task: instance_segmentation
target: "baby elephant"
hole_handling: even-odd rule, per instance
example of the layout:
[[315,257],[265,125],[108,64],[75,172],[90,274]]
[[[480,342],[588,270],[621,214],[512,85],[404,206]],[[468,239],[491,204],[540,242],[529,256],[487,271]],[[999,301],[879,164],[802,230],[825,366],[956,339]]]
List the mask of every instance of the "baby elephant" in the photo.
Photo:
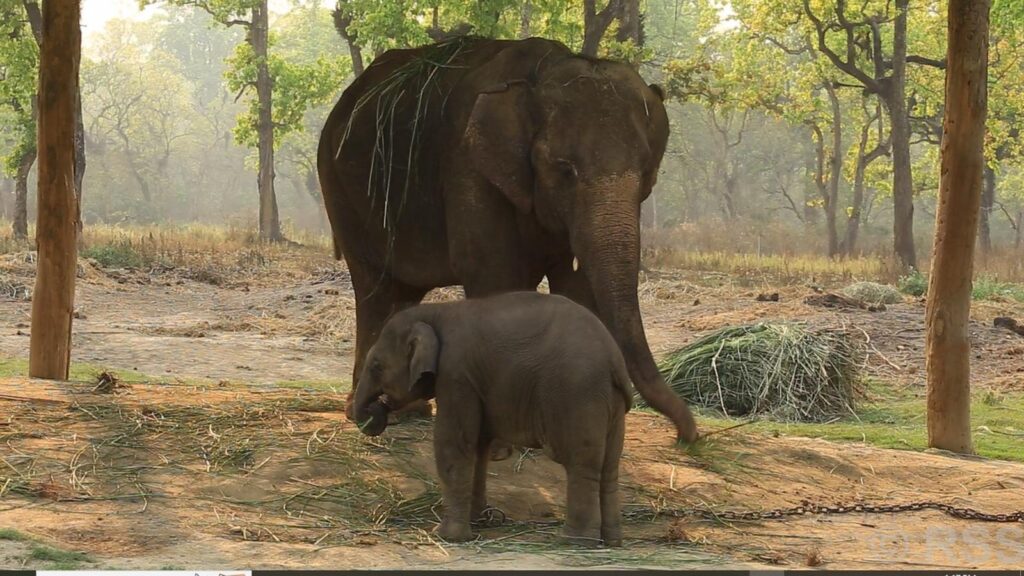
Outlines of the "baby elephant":
[[470,524],[485,509],[485,487],[491,442],[498,441],[525,447],[544,448],[547,454],[566,469],[568,503],[564,536],[574,544],[622,546],[618,470],[623,445],[625,413],[632,407],[632,387],[619,347],[600,320],[587,309],[564,297],[530,292],[514,292],[478,299],[415,306],[394,314],[385,325],[375,345],[369,350],[355,397],[355,417],[364,433],[377,436],[387,427],[389,412],[417,399],[436,398],[434,440],[436,464],[446,508],[437,533],[448,542],[472,539]]

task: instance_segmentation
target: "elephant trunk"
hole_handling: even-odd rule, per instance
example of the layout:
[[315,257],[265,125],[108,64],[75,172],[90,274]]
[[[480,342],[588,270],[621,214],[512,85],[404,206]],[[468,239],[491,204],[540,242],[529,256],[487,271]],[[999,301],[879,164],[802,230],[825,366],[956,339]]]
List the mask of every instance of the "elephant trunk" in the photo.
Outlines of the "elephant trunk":
[[573,248],[592,288],[600,317],[619,345],[635,388],[650,406],[670,419],[676,426],[678,439],[692,444],[698,437],[696,425],[689,407],[666,383],[655,363],[645,336],[637,292],[640,255],[639,202],[624,199],[637,197],[640,185],[638,177],[628,174],[603,184],[609,190],[591,190],[592,202],[580,215],[572,235]]
[[385,430],[388,424],[389,407],[380,401],[381,391],[379,387],[373,385],[372,381],[364,371],[354,398],[355,408],[353,412],[357,424],[363,433],[370,436],[378,436]]

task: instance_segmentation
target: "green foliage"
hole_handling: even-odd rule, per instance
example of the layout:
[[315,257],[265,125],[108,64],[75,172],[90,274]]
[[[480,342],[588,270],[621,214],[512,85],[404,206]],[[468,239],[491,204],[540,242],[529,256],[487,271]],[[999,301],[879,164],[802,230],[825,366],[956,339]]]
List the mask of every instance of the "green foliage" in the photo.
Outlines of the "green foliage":
[[136,246],[128,239],[123,239],[113,243],[90,246],[81,251],[81,257],[95,260],[101,267],[108,268],[143,269],[156,263],[138,250]]
[[[297,8],[312,15],[312,26],[307,18],[294,18],[289,21],[296,30],[271,31],[268,49],[268,66],[273,87],[271,108],[276,141],[291,132],[302,130],[304,115],[309,108],[329,101],[339,92],[343,79],[351,72],[347,60],[338,54],[318,57],[312,61],[295,62],[282,55],[276,54],[274,48],[278,35],[304,37],[312,30],[322,30],[329,25],[329,13],[319,5],[313,5]],[[249,105],[245,113],[239,116],[234,133],[237,142],[253,148],[257,142],[257,124],[259,104],[254,95],[258,62],[252,45],[248,41],[237,45],[231,57],[227,59],[228,69],[225,75],[229,89],[238,94],[250,94]],[[226,26],[240,25],[249,28],[253,10],[259,5],[259,0],[167,0],[167,3],[181,7],[197,7],[207,12],[217,22]],[[141,0],[140,6],[158,3],[159,0]],[[326,36],[320,34],[317,38],[322,42]]]
[[[1001,281],[990,275],[980,275],[973,280],[972,287],[972,299],[993,301],[1010,300],[1024,302],[1024,286],[1017,284]],[[898,284],[900,291],[911,296],[920,297],[926,294],[928,286],[928,279],[926,275],[916,270],[909,275],[900,278]]]
[[994,277],[983,275],[973,279],[972,298],[976,300],[1014,300],[1020,302],[1024,302],[1024,286],[1000,281]]
[[0,114],[1,119],[4,115],[7,121],[0,128],[9,144],[2,159],[2,171],[14,175],[23,156],[35,152],[36,142],[36,126],[33,112],[39,56],[39,49],[28,23],[27,16],[21,0],[0,0]]
[[898,280],[897,285],[900,291],[911,296],[920,297],[926,294],[928,283],[927,277],[918,270],[912,270],[909,275],[901,276]]
[[[292,132],[301,131],[306,111],[311,107],[331,102],[340,91],[343,79],[350,73],[350,65],[347,59],[339,57],[321,57],[311,63],[292,63],[271,52],[268,64],[273,84],[272,115],[275,128],[275,142],[279,145],[280,139]],[[226,74],[227,84],[230,90],[241,93],[254,91],[257,73],[255,56],[250,45],[241,43],[228,60],[229,68]],[[259,107],[257,98],[250,98],[247,113],[239,118],[234,131],[236,141],[251,148],[257,145],[257,122]]]

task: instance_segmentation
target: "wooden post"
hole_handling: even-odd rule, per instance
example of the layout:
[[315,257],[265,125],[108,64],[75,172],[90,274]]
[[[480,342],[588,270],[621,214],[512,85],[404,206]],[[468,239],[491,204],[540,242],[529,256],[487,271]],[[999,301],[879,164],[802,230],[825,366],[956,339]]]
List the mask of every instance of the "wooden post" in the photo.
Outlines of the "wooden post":
[[37,240],[38,253],[36,282],[33,295],[29,376],[50,379],[67,379],[70,361],[70,349],[77,257],[76,235],[77,201],[75,194],[75,125],[81,41],[80,22],[80,0],[46,0],[42,7],[43,32],[40,52],[38,102],[38,195]]
[[985,163],[983,152],[987,106],[987,81],[989,0],[950,0],[948,11],[948,35],[945,113],[941,151],[940,203],[938,208],[926,314],[927,341],[928,407],[927,425],[930,446],[962,453],[972,453],[970,418],[970,359],[969,326],[974,254]]

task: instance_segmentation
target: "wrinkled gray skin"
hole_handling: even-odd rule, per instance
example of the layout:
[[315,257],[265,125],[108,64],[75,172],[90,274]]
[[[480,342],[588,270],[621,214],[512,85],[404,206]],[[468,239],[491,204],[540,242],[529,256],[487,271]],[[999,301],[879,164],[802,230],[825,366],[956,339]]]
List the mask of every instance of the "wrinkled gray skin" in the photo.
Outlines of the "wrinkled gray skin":
[[618,472],[623,442],[625,413],[631,408],[632,388],[620,349],[601,321],[585,308],[564,297],[533,292],[514,292],[480,299],[417,306],[397,313],[388,321],[368,355],[355,399],[355,416],[365,434],[378,435],[387,427],[387,411],[424,399],[436,398],[437,410],[434,432],[435,458],[446,508],[437,533],[447,541],[465,541],[473,537],[469,523],[484,510],[487,467],[492,441],[543,449],[566,469],[568,502],[564,536],[575,544],[620,546],[622,538]]
[[[469,299],[510,291],[534,290],[546,276],[552,293],[563,295],[595,311],[617,341],[636,389],[651,406],[674,422],[679,440],[694,442],[699,433],[688,405],[667,386],[656,365],[646,339],[637,294],[640,253],[639,209],[654,187],[670,130],[661,89],[647,83],[627,64],[578,56],[557,42],[536,38],[518,41],[469,39],[460,53],[437,71],[429,91],[408,86],[396,104],[375,96],[405,64],[430,57],[432,46],[384,52],[347,88],[325,123],[318,152],[318,170],[326,211],[332,227],[337,258],[344,257],[352,276],[357,322],[353,390],[358,391],[365,356],[391,313],[418,303],[432,288],[462,284]],[[375,151],[392,152],[387,180],[373,171],[385,164]],[[413,125],[421,135],[418,146],[411,145]],[[388,182],[392,197],[377,188]]]

